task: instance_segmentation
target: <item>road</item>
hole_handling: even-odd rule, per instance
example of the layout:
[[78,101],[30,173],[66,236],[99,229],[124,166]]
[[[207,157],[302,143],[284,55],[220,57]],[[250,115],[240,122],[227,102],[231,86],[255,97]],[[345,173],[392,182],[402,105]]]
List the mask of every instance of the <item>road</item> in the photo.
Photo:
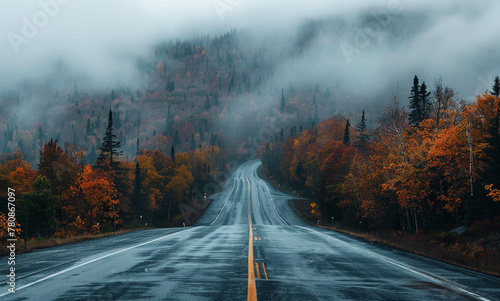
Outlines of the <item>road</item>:
[[[0,299],[7,300],[269,300],[275,301],[296,300],[500,300],[500,279],[403,252],[365,242],[336,232],[309,226],[300,220],[288,205],[289,196],[278,191],[257,176],[258,161],[251,161],[239,167],[227,181],[222,192],[216,196],[206,212],[193,227],[146,230],[111,237],[35,251],[17,256],[17,293],[7,294],[7,285],[0,286]],[[4,274],[8,274],[7,257],[1,257],[0,264]]]

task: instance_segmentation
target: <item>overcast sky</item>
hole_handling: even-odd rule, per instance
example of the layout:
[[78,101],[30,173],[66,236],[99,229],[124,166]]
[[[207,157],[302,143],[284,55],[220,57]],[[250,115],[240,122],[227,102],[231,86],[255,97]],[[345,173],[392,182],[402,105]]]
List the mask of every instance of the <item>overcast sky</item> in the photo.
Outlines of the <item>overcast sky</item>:
[[[51,73],[55,62],[75,73],[80,73],[95,80],[115,84],[110,80],[127,82],[134,77],[132,61],[135,57],[145,55],[153,44],[161,40],[219,33],[235,28],[248,28],[264,35],[293,34],[305,21],[337,17],[355,20],[361,13],[385,14],[393,17],[413,13],[422,13],[429,17],[428,27],[399,48],[384,42],[384,35],[375,36],[378,43],[356,44],[356,33],[367,28],[358,28],[354,25],[340,37],[330,38],[327,34],[318,37],[314,48],[293,68],[298,68],[314,82],[315,77],[326,76],[333,70],[343,74],[348,81],[358,79],[362,73],[371,85],[382,87],[395,78],[418,73],[431,82],[435,76],[443,75],[446,81],[459,83],[465,96],[488,89],[493,76],[500,72],[499,56],[491,54],[487,58],[488,50],[498,49],[500,38],[499,29],[500,1],[489,0],[479,1],[378,0],[362,1],[349,1],[317,0],[313,1],[231,0],[193,0],[171,1],[147,0],[63,0],[17,1],[1,0],[0,23],[0,85],[7,88],[24,78],[37,78]],[[347,57],[341,45],[357,47]],[[285,72],[291,67],[283,64],[280,71]]]

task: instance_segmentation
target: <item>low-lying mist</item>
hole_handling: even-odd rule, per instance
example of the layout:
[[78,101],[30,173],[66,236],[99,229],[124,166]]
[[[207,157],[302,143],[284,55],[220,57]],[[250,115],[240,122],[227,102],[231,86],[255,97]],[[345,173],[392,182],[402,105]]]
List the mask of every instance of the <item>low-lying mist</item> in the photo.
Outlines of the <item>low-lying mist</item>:
[[43,80],[50,78],[64,85],[72,85],[77,81],[82,88],[108,88],[122,85],[141,86],[145,76],[137,70],[137,59],[149,60],[153,46],[162,41],[172,39],[187,39],[208,34],[216,35],[235,28],[249,30],[256,46],[271,41],[275,43],[276,70],[275,79],[285,84],[326,82],[340,78],[347,88],[371,94],[397,89],[398,83],[402,91],[406,91],[414,74],[419,74],[424,80],[431,81],[440,75],[467,99],[489,88],[482,83],[491,82],[491,78],[498,73],[500,63],[494,57],[498,49],[498,31],[495,26],[500,6],[498,2],[436,1],[352,1],[348,4],[325,1],[306,2],[272,1],[167,1],[96,1],[42,0],[37,3],[11,2],[5,4],[0,16],[1,21],[0,64],[0,76],[3,90],[15,87],[23,81]]

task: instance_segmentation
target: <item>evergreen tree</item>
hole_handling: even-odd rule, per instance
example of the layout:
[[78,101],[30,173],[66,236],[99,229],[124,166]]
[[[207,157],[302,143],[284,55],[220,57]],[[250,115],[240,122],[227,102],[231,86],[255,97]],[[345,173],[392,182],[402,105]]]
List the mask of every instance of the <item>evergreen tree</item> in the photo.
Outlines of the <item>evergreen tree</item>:
[[191,139],[191,144],[190,149],[191,151],[195,151],[196,149],[196,144],[194,136],[194,134],[193,132]]
[[39,125],[38,138],[40,140],[40,144],[43,145],[43,136],[44,138],[42,127],[40,126]]
[[214,106],[219,107],[219,96],[220,95],[216,94],[214,96]]
[[346,124],[344,132],[343,141],[344,145],[350,145],[350,123],[349,119],[346,119]]
[[499,97],[500,95],[500,79],[498,75],[495,78],[493,87],[491,88],[493,89],[490,93],[496,97]]
[[136,121],[137,134],[139,135],[140,131],[140,126],[142,122],[141,118],[141,114],[139,112],[138,117]]
[[332,94],[329,87],[327,87],[323,96],[324,98],[329,99],[332,95]]
[[365,111],[363,110],[361,119],[360,123],[357,126],[357,130],[358,134],[357,137],[358,139],[357,146],[360,150],[364,150],[366,148],[366,144],[368,141],[369,137],[367,133],[367,129],[365,115]]
[[171,92],[175,90],[175,82],[173,80],[167,79],[166,91],[167,90],[169,92]]
[[117,111],[115,114],[114,119],[114,128],[117,130],[121,129],[122,125],[120,115],[121,114]]
[[[488,130],[489,135],[487,139],[486,138],[487,145],[484,150],[486,157],[484,158],[485,166],[484,170],[481,172],[482,186],[493,184],[493,187],[500,188],[500,103],[497,103],[496,111],[490,123]],[[494,204],[492,198],[485,196],[481,200],[484,200],[483,208],[483,218],[491,218],[498,214],[500,209],[499,204]],[[482,188],[481,193],[486,192]]]
[[316,104],[315,112],[314,116],[313,121],[315,124],[319,122],[319,118],[318,107]]
[[137,215],[142,215],[145,213],[146,207],[145,201],[144,199],[142,182],[140,165],[138,161],[136,164],[135,175],[133,186],[132,197],[133,206],[135,210]]
[[[50,189],[50,181],[45,177],[39,175],[32,185],[34,187],[32,192],[23,194],[19,204],[23,211],[20,216],[27,214],[28,225],[23,225],[24,230],[29,229],[27,232],[32,236],[36,235],[37,237],[53,235],[57,229],[57,205],[59,201],[59,197],[54,194]],[[27,213],[25,213],[26,206],[28,210]]]
[[211,146],[215,146],[217,141],[217,135],[214,135],[213,132],[210,140],[210,144]]
[[52,137],[44,146],[43,150],[40,151],[40,162],[38,165],[39,171],[39,175],[42,176],[48,180],[50,184],[50,189],[56,194],[61,194],[65,189],[69,188],[69,185],[65,185],[64,181],[68,178],[68,174],[65,172],[72,170],[69,168],[59,168],[65,166],[66,166],[66,158],[63,149],[57,145],[57,140],[53,141]]
[[282,113],[284,112],[286,104],[285,99],[284,93],[284,89],[282,87],[282,94],[280,104],[279,112]]
[[175,163],[175,149],[173,144],[171,148],[171,152],[170,156],[173,162]]
[[205,110],[209,110],[210,108],[210,103],[208,93],[206,96],[205,106]]
[[[123,167],[117,159],[123,152],[118,150],[121,145],[114,133],[113,122],[113,115],[110,109],[108,117],[108,123],[105,134],[100,149],[100,153],[95,164],[95,168],[108,172],[111,177],[117,193],[114,197],[122,203],[122,201],[130,196],[130,186],[131,184],[128,179],[127,169]],[[113,211],[117,212],[120,208],[112,208]]]
[[421,117],[420,121],[424,120],[429,118],[430,110],[431,112],[430,103],[430,98],[431,92],[427,90],[427,86],[426,86],[425,82],[423,82],[420,87],[419,97],[421,110]]
[[411,125],[416,126],[418,125],[421,120],[422,112],[421,104],[420,99],[420,91],[419,80],[416,74],[413,81],[413,85],[409,99],[410,99],[410,107],[409,120]]
[[91,128],[90,119],[91,118],[87,119],[86,134],[86,135],[90,135],[91,133]]
[[173,140],[173,145],[180,146],[181,143],[178,130],[176,130]]
[[106,168],[108,167],[104,167],[105,163],[109,164],[109,168],[113,169],[119,165],[115,158],[122,155],[122,151],[118,151],[118,149],[121,145],[116,136],[113,132],[113,115],[110,109],[108,117],[108,123],[105,135],[102,141],[102,144],[100,148],[101,152],[97,160],[96,165]]

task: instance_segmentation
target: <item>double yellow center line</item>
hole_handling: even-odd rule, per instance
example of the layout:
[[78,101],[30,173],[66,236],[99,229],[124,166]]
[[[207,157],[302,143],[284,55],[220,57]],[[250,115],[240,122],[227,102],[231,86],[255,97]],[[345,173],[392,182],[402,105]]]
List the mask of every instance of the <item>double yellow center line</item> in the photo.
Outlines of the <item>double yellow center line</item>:
[[251,218],[251,204],[250,183],[247,177],[248,191],[248,210],[249,232],[249,238],[248,261],[248,284],[247,301],[256,301],[257,297],[255,279],[254,265],[253,252],[253,232]]

